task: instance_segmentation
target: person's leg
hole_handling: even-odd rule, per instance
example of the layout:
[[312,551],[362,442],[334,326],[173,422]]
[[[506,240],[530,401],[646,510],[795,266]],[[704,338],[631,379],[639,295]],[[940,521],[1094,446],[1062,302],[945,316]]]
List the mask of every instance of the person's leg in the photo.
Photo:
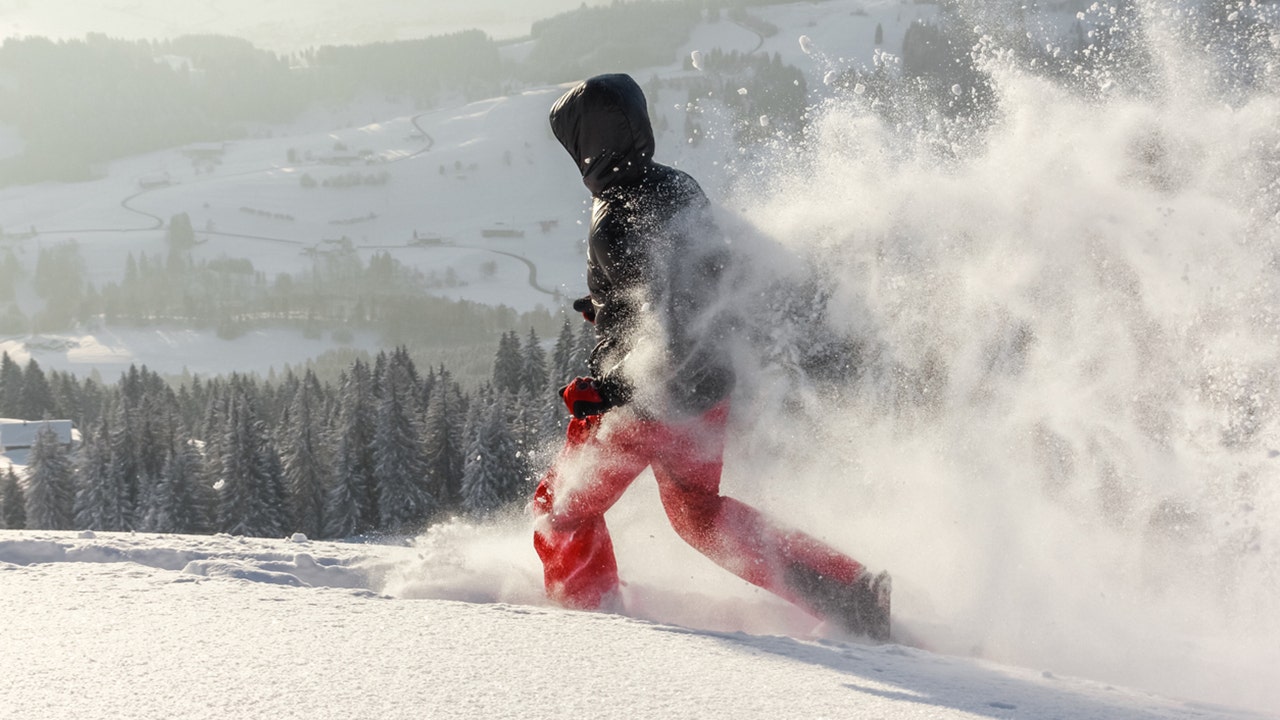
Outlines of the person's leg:
[[544,566],[544,581],[548,598],[565,606],[580,609],[596,609],[608,601],[618,587],[617,566],[604,515],[649,462],[634,444],[627,442],[626,422],[613,424],[604,440],[600,436],[601,416],[571,420],[564,448],[535,492],[532,507],[535,518],[534,546]]
[[[865,627],[869,622],[859,617],[872,609],[864,606],[875,601],[860,588],[871,580],[863,565],[806,533],[783,529],[758,510],[733,498],[723,496],[719,493],[727,402],[709,412],[692,425],[665,425],[666,439],[652,461],[663,503],[674,530],[687,542],[716,563],[745,580],[770,591],[822,618],[838,622],[849,630],[879,636],[881,629]],[[887,608],[886,604],[883,633],[887,635]]]

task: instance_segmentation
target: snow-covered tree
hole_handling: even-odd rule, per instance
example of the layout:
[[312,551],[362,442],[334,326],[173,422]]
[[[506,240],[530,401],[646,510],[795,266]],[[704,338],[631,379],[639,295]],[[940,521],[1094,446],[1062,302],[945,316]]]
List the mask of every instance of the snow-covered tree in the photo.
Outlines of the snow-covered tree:
[[236,535],[271,537],[283,535],[286,525],[283,475],[278,455],[268,436],[243,380],[233,380],[226,401],[225,425],[222,431],[218,484],[218,527],[220,531]]
[[142,528],[148,532],[169,533],[193,533],[204,532],[209,526],[206,498],[201,488],[202,476],[199,455],[187,441],[179,441],[169,451],[158,482],[150,498]]
[[7,529],[19,530],[26,528],[25,502],[24,492],[13,468],[9,467],[4,475],[0,480],[0,524]]
[[376,482],[372,452],[373,412],[373,394],[367,366],[357,361],[348,373],[343,375],[340,388],[340,415],[336,429],[335,476],[326,502],[326,536],[342,538],[360,534],[373,530],[377,523]]
[[421,525],[436,509],[436,502],[427,486],[427,463],[413,409],[416,387],[407,367],[401,363],[392,363],[384,373],[377,410],[373,446],[373,455],[378,494],[379,525],[382,529],[399,532]]
[[110,423],[104,418],[95,430],[85,437],[78,456],[75,508],[75,525],[79,529],[110,531],[122,531],[130,529],[129,520],[133,515],[133,508],[128,506],[117,465],[112,462]]
[[323,421],[323,390],[314,372],[308,370],[296,389],[289,410],[289,419],[286,429],[288,440],[281,445],[286,487],[289,493],[295,529],[313,538],[323,537],[326,496],[333,479],[331,455]]
[[5,352],[0,355],[0,417],[20,417],[22,413],[23,380],[21,367]]
[[104,425],[105,438],[109,445],[109,474],[119,490],[123,529],[136,529],[139,515],[139,483],[140,465],[138,461],[138,446],[132,421],[137,415],[128,410],[128,397],[122,393],[114,402],[109,412],[110,422]]
[[21,413],[18,417],[29,418],[41,418],[47,416],[52,416],[56,409],[52,390],[46,377],[36,360],[32,358],[28,362],[22,374]]
[[534,329],[531,327],[522,351],[521,379],[520,387],[535,395],[541,395],[548,385],[548,371],[545,352]]
[[560,387],[575,377],[585,375],[585,362],[578,343],[575,339],[570,322],[566,319],[562,326],[553,348],[550,373],[550,384],[554,387]]
[[428,485],[432,494],[444,509],[456,508],[460,505],[464,454],[462,431],[465,420],[465,408],[461,392],[448,371],[440,368],[427,412],[424,430]]
[[67,530],[74,528],[74,488],[73,469],[68,450],[50,425],[46,423],[37,432],[30,453],[25,500],[26,526],[32,529]]
[[[152,493],[159,482],[169,455],[175,442],[176,434],[181,431],[177,415],[176,400],[167,387],[145,389],[134,409],[129,413],[131,430],[129,434],[137,467],[135,502],[135,523],[139,524],[150,503]],[[143,368],[144,377],[150,378],[150,374]]]
[[501,336],[493,367],[493,385],[496,390],[517,393],[524,380],[524,360],[522,355],[520,342],[516,332],[512,331]]
[[466,463],[462,480],[462,508],[466,513],[483,515],[498,509],[521,496],[523,470],[518,460],[516,443],[507,425],[505,407],[499,402],[492,402],[482,410],[466,452]]

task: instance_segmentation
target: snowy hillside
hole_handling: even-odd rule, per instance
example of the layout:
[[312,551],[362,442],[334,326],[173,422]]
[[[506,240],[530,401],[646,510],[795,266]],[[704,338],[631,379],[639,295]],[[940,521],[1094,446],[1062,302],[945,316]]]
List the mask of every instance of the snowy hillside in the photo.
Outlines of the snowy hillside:
[[458,529],[473,547],[482,541],[502,549],[504,562],[458,553],[457,538],[427,536],[412,547],[189,537],[0,531],[0,601],[7,652],[0,654],[1,718],[245,718],[333,720],[355,718],[761,718],[1107,718],[1111,720],[1258,718],[1251,713],[1155,696],[1057,674],[929,653],[897,645],[873,646],[815,637],[802,639],[670,623],[658,613],[650,619],[566,611],[537,604],[534,554],[516,551],[516,531]]
[[[287,125],[257,127],[253,139],[183,147],[115,161],[99,169],[102,179],[78,183],[48,183],[0,188],[0,252],[9,247],[30,274],[41,249],[74,240],[85,263],[85,280],[99,287],[123,278],[126,256],[165,253],[165,226],[174,215],[187,213],[197,236],[192,261],[247,257],[265,277],[306,270],[347,238],[363,259],[382,252],[438,281],[436,294],[529,311],[539,306],[554,310],[585,290],[584,239],[588,199],[573,167],[548,131],[545,116],[564,87],[541,87],[504,97],[422,111],[386,98],[367,97],[352,107],[315,109]],[[907,25],[937,13],[933,5],[906,6],[888,1],[838,0],[758,8],[752,13],[784,30],[767,38],[726,18],[698,25],[682,55],[716,50],[761,55],[777,54],[803,71],[815,100],[822,97],[822,78],[833,69],[872,63],[878,49],[872,41],[876,25],[883,25],[885,49],[900,47]],[[282,332],[289,342],[230,344],[175,328],[158,330],[108,329],[46,337],[0,336],[0,348],[22,363],[32,357],[47,368],[87,373],[95,367],[108,379],[136,362],[167,373],[264,370],[313,358],[334,345]],[[716,199],[727,200],[720,189],[738,176],[725,164],[735,153],[729,128],[713,117],[705,131],[712,143],[691,148],[679,127],[688,113],[682,79],[690,77],[679,61],[636,76],[671,78],[674,84],[649,98],[667,130],[658,132],[658,159],[693,171]],[[358,175],[384,178],[377,184],[340,188],[323,185]],[[40,306],[33,293],[22,285],[18,304],[28,316]],[[368,350],[370,338],[358,338],[354,345]],[[807,36],[807,55],[797,38]]]

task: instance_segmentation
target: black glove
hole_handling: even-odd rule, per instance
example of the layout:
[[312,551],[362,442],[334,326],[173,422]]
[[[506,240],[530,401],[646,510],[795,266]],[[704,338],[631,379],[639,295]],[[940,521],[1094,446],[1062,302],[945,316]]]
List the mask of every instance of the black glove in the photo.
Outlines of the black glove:
[[595,324],[596,308],[591,296],[589,295],[573,301],[572,309],[581,313],[585,320],[593,324]]
[[588,377],[580,377],[575,379],[561,389],[559,393],[569,411],[575,418],[582,419],[592,415],[601,415],[612,406],[602,397],[596,379]]

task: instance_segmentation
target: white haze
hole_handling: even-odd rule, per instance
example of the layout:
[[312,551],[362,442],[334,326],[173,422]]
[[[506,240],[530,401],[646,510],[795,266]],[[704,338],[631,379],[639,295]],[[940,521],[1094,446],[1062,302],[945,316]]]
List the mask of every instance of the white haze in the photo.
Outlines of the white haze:
[[533,21],[583,6],[582,0],[526,0],[517,4],[504,0],[437,0],[409,3],[398,0],[372,0],[356,3],[339,0],[141,0],[0,0],[0,37],[42,36],[58,39],[82,38],[88,33],[99,33],[122,39],[166,39],[189,34],[220,34],[248,39],[258,47],[279,52],[293,52],[322,45],[355,44],[413,39],[477,28],[498,39],[526,36]]
[[1275,58],[1259,89],[1229,107],[1178,19],[1152,11],[1146,36],[1165,82],[1144,97],[1125,93],[1105,72],[1095,78],[1102,100],[1086,99],[987,54],[1004,117],[977,141],[940,123],[931,131],[888,128],[858,96],[816,109],[806,142],[786,147],[724,202],[740,214],[729,234],[754,251],[762,282],[741,284],[728,304],[756,308],[768,285],[794,272],[814,273],[830,292],[826,330],[856,338],[863,348],[854,377],[835,384],[802,383],[775,361],[789,339],[744,353],[740,365],[761,368],[737,400],[737,436],[727,460],[724,488],[824,537],[872,567],[894,573],[896,616],[928,633],[935,646],[1177,694],[1280,708],[1280,529],[1280,437],[1275,408],[1280,366],[1280,99]]

